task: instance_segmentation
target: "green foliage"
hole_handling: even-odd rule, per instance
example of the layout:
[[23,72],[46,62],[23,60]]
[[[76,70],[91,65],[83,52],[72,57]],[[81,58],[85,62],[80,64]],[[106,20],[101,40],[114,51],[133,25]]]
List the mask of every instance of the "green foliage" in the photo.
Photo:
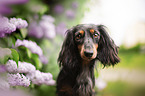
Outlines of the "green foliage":
[[0,48],[0,54],[1,52],[0,60],[0,64],[4,64],[10,59],[14,60],[17,64],[18,65],[19,58],[19,54],[18,53],[15,49],[4,48]]
[[19,56],[18,52],[14,49],[10,49],[11,51],[12,58],[11,56],[10,59],[14,60],[18,66]]
[[121,60],[121,62],[117,65],[115,67],[127,68],[132,69],[140,69],[144,70],[145,68],[145,63],[144,65],[145,59],[144,60],[145,56],[145,53],[142,53],[141,51],[141,47],[144,46],[139,44],[137,45],[136,46],[129,49],[126,49],[122,47],[120,47],[119,56]]

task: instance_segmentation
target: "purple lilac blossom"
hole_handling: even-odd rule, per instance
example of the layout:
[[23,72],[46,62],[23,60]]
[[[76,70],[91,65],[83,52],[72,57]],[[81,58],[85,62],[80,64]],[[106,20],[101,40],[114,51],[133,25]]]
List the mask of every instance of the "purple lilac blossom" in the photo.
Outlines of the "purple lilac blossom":
[[20,29],[21,28],[25,28],[29,25],[28,24],[26,20],[23,20],[20,18],[15,19],[17,18],[10,18],[10,23],[15,25],[16,27],[16,28]]
[[6,64],[6,70],[11,73],[17,73],[17,65],[15,61],[11,60],[9,60]]
[[28,27],[29,34],[28,32],[29,36],[30,36],[38,38],[40,38],[44,37],[49,39],[53,39],[55,36],[56,35],[55,30],[55,25],[53,24],[54,20],[54,18],[48,15],[44,15],[44,17],[43,15],[41,19],[37,24],[35,21],[31,22],[29,28]]
[[6,66],[4,65],[0,65],[0,73],[2,73],[6,72]]
[[48,58],[47,58],[43,55],[39,57],[41,58],[40,59],[43,64],[47,64],[48,62]]
[[74,1],[76,2],[72,2],[72,7],[73,9],[77,9],[78,7],[78,2]]
[[30,73],[35,72],[36,69],[35,66],[30,63],[24,62],[20,62],[19,60],[18,65],[18,70],[17,68],[18,73]]
[[61,5],[59,4],[54,6],[54,11],[56,14],[60,14],[64,12],[64,7]]
[[8,82],[10,85],[11,86],[21,86],[28,87],[30,84],[30,80],[22,74],[20,75],[19,73],[15,74],[9,74],[8,72],[7,76]]
[[10,87],[9,82],[8,84],[7,80],[4,80],[6,79],[0,76],[0,90],[8,90]]
[[10,14],[12,12],[11,8],[8,7],[4,5],[0,4],[0,14]]
[[26,77],[30,78],[30,80],[31,80],[33,84],[39,85],[43,84],[50,85],[54,85],[55,83],[55,82],[52,78],[52,74],[48,73],[44,73],[39,71],[40,70],[36,70],[35,73],[31,73],[26,75]]
[[37,55],[42,56],[43,54],[42,50],[36,43],[36,42],[29,41],[27,40],[22,40],[24,41],[17,39],[16,44],[15,42],[15,47],[24,46],[29,49],[32,53],[39,54]]
[[54,23],[55,19],[51,16],[49,15],[43,15],[41,19],[47,21],[51,23]]
[[10,5],[17,4],[22,4],[28,2],[30,0],[0,0],[0,14],[10,14],[12,11],[10,7]]
[[67,18],[70,19],[74,19],[75,17],[75,12],[72,10],[67,10],[66,13],[65,13]]
[[44,20],[39,22],[42,29],[43,29],[44,35],[45,38],[52,39],[54,38],[56,34],[55,31],[55,25],[51,23],[47,22]]
[[30,73],[35,72],[36,69],[35,66],[30,63],[24,62],[20,62],[19,60],[18,64],[18,68],[16,62],[12,60],[9,60],[5,66],[6,66],[6,70],[10,73]]
[[30,23],[28,29],[28,35],[34,37],[38,38],[39,39],[43,37],[44,33],[41,27],[41,26],[38,25],[37,22],[33,21],[35,22]]
[[63,22],[59,23],[56,27],[56,33],[62,35],[63,37],[67,29],[66,24]]
[[5,35],[6,33],[10,33],[15,31],[16,30],[16,26],[15,25],[10,23],[8,19],[9,18],[4,17],[0,17],[0,37],[6,36]]
[[0,4],[8,5],[15,4],[21,4],[26,3],[30,0],[0,0]]

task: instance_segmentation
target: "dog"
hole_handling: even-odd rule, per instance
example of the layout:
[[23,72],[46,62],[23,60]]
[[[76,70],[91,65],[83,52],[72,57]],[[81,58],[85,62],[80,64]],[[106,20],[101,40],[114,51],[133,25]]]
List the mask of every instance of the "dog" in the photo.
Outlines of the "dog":
[[61,68],[60,72],[58,76],[57,81],[56,91],[58,96],[94,96],[93,93],[94,93],[93,89],[95,84],[94,69],[95,61],[99,60],[104,66],[114,65],[120,61],[119,57],[118,56],[118,48],[110,37],[106,30],[106,28],[104,25],[86,24],[80,24],[71,28],[66,31],[66,37],[63,43],[62,48],[59,54],[58,61],[59,65]]

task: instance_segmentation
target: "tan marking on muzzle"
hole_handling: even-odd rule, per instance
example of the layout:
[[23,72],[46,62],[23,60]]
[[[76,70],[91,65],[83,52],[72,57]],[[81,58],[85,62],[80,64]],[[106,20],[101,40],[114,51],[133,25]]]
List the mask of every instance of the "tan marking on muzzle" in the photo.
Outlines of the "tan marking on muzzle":
[[98,44],[93,44],[93,53],[92,57],[86,57],[84,53],[85,49],[84,48],[84,43],[83,45],[79,45],[78,47],[80,54],[81,58],[87,61],[91,61],[91,60],[96,58],[97,54],[97,52]]

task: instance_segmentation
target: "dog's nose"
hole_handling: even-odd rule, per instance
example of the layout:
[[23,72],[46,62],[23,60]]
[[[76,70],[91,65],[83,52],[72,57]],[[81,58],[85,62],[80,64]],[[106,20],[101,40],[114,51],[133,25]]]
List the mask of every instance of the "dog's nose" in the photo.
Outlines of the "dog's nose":
[[86,57],[92,57],[93,53],[93,51],[85,51],[84,54]]

